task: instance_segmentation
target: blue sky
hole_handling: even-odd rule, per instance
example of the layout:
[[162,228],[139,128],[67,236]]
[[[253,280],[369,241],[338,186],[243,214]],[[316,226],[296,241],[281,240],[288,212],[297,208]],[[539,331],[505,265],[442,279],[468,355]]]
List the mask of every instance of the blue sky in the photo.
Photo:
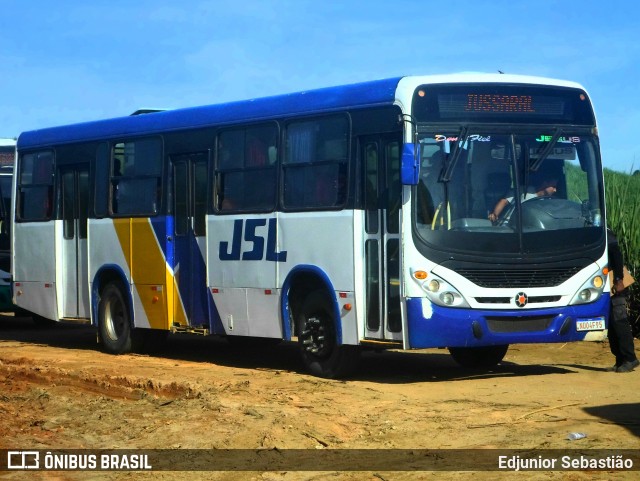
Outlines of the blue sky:
[[230,101],[395,76],[477,71],[538,75],[577,81],[585,86],[596,107],[604,166],[625,173],[640,168],[640,95],[636,90],[640,83],[640,5],[636,2],[581,0],[459,0],[455,1],[373,0],[354,1],[344,0],[207,0],[195,1],[135,0],[50,1],[36,0],[0,0],[0,107],[0,137],[14,137],[24,130],[124,115],[142,107],[173,108]]

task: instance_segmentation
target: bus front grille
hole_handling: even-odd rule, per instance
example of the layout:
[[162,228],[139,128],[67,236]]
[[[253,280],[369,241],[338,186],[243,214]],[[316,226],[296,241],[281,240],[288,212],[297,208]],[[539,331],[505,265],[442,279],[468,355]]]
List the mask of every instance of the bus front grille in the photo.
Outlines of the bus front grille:
[[456,272],[480,287],[495,288],[525,288],[558,286],[576,274],[582,268],[578,267],[568,267],[566,268],[528,269],[496,270],[480,269],[456,269]]
[[[475,300],[480,304],[510,304],[515,300],[510,297],[476,297]],[[561,300],[561,296],[558,295],[554,296],[529,296],[528,300],[528,304],[551,303],[557,302]]]

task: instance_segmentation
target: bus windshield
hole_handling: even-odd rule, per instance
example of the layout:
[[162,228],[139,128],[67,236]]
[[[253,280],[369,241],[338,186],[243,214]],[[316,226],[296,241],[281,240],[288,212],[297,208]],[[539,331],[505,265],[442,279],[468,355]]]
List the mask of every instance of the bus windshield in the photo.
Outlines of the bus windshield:
[[443,251],[493,256],[557,253],[600,242],[603,235],[603,190],[597,153],[597,139],[585,129],[522,128],[509,131],[501,128],[464,128],[458,131],[422,131],[419,136],[421,164],[420,178],[416,191],[415,222],[417,237],[425,247]]

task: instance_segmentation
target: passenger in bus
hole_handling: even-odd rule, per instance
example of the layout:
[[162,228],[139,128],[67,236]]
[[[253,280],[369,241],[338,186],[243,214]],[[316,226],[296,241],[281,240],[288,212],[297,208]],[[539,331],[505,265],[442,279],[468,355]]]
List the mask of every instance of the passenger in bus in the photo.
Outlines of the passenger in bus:
[[[539,197],[552,196],[556,193],[558,182],[556,178],[546,178],[539,183],[536,187],[529,187],[523,196],[522,200],[523,202],[529,200]],[[495,224],[506,207],[513,204],[514,198],[514,193],[512,190],[497,202],[492,212],[489,213],[488,218],[490,220]]]
[[609,262],[609,266],[613,273],[613,288],[612,292],[608,331],[610,349],[616,360],[614,366],[607,368],[608,371],[620,373],[630,372],[640,365],[635,352],[633,333],[627,316],[626,295],[627,290],[624,280],[624,260],[616,237],[611,230],[607,227],[607,235]]

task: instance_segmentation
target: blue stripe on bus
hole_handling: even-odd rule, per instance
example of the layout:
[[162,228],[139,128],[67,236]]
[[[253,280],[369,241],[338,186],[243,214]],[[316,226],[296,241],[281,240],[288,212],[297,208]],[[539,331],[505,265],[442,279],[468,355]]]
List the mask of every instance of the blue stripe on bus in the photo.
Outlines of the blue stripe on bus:
[[[180,303],[188,313],[192,310],[189,324],[193,326],[209,325],[208,299],[209,295],[206,283],[206,265],[197,243],[194,233],[191,229],[183,236],[175,236],[174,231],[175,220],[173,216],[157,217],[151,220],[154,232],[161,246],[167,262],[173,271],[174,279],[177,283],[180,300],[176,299],[174,303]],[[195,300],[191,307],[191,299]]]
[[[603,296],[598,301],[588,304],[551,308],[514,311],[448,308],[432,304],[430,318],[424,317],[422,298],[407,298],[408,334],[410,348],[455,347],[472,347],[505,344],[531,343],[567,342],[584,340],[586,331],[576,331],[574,323],[578,320],[601,317],[603,312],[608,312],[609,296]],[[548,316],[553,318],[548,328],[542,331],[497,333],[489,331],[486,318],[517,318],[524,321],[529,317],[539,316]],[[564,334],[560,334],[560,330],[567,317],[572,319],[571,328]],[[483,335],[478,339],[473,335],[473,322],[478,322]]]
[[249,120],[255,121],[285,116],[325,112],[354,108],[388,105],[394,104],[396,89],[401,77],[333,87],[288,94],[207,106],[178,109],[141,115],[124,117],[35,130],[22,133],[18,140],[18,149],[24,149],[72,142],[102,140],[112,138],[181,130]]
[[171,265],[173,254],[173,243],[168,241],[169,238],[173,236],[173,226],[174,224],[172,216],[158,216],[156,217],[151,217],[150,220],[151,225],[161,250],[166,261]]

